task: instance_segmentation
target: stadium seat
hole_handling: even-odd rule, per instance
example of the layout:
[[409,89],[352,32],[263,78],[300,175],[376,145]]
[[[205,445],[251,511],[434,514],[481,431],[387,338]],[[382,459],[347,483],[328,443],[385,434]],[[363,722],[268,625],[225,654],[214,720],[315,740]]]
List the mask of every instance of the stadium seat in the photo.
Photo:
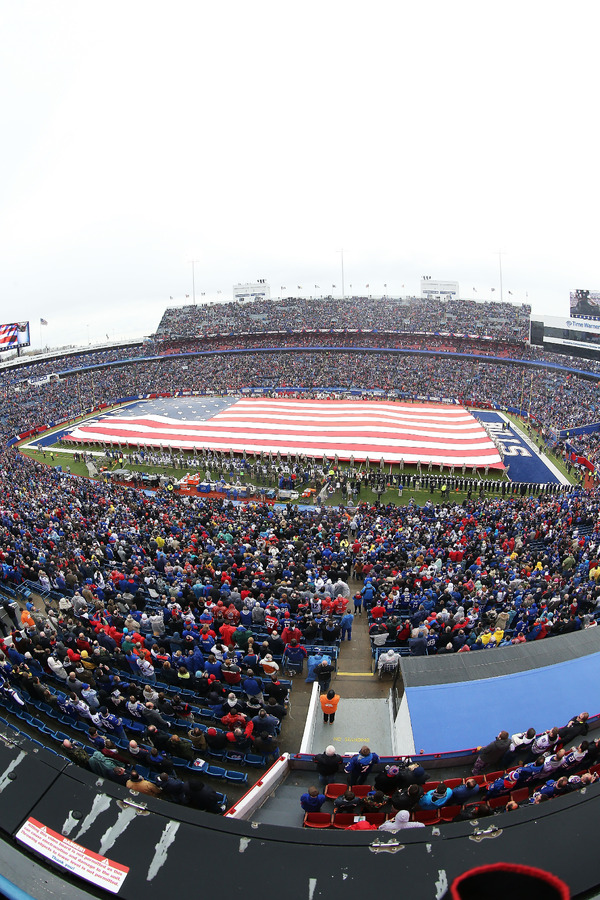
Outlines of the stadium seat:
[[412,815],[414,821],[420,822],[426,825],[434,825],[440,823],[440,817],[437,810],[415,810]]
[[208,748],[207,753],[211,758],[220,760],[224,760],[225,756],[225,751],[220,751],[209,749]]
[[124,727],[129,731],[135,734],[145,734],[145,726],[141,723],[130,721],[126,726],[124,722]]
[[226,771],[224,768],[208,765],[204,771],[208,775],[215,778],[225,778]]
[[499,797],[492,797],[487,801],[491,809],[495,809],[505,807],[507,802],[509,801],[509,795],[503,795]]
[[366,812],[364,815],[366,821],[373,825],[375,825],[378,827],[385,822],[386,818],[386,814],[383,812]]
[[519,803],[529,798],[529,787],[523,787],[510,792],[510,799],[515,802]]
[[318,812],[306,812],[303,823],[304,827],[315,828],[330,828],[332,825],[332,818],[330,814]]
[[[369,785],[365,784],[363,785],[355,785],[350,788],[354,793],[357,798],[362,798],[366,797],[368,793],[374,789]],[[348,789],[348,787],[345,788]]]
[[325,786],[324,795],[330,799],[335,799],[345,793],[346,790],[348,790],[348,785],[340,783],[331,783]]
[[449,779],[445,779],[444,782],[448,788],[454,789],[456,787],[464,783],[464,778],[451,778]]
[[426,793],[430,791],[435,790],[440,782],[441,781],[428,781],[430,782],[426,782],[423,786],[423,793]]
[[449,822],[453,821],[456,816],[460,813],[462,807],[459,805],[449,805],[440,809],[440,818],[442,822]]
[[227,770],[224,776],[225,780],[233,783],[242,784],[248,784],[248,775],[245,773],[241,773],[231,770]]
[[354,818],[355,818],[353,813],[334,813],[332,819],[332,824],[334,828],[344,829],[354,824]]
[[470,776],[479,786],[483,786],[487,781],[487,776],[483,775],[472,775],[474,776]]
[[486,783],[490,784],[498,779],[503,778],[505,774],[505,770],[500,770],[495,772],[489,773],[485,778]]
[[240,751],[227,751],[225,754],[225,759],[226,761],[234,764],[241,765],[245,764],[245,754]]
[[266,765],[266,757],[262,755],[250,753],[245,753],[245,760],[247,765],[252,767],[259,768],[264,768]]

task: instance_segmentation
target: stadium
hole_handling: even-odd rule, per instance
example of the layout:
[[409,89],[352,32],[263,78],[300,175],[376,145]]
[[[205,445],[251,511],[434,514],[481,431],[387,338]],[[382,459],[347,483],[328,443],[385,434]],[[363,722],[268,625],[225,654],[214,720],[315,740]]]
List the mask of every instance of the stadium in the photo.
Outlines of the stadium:
[[[1,561],[0,817],[3,888],[9,897],[88,896],[161,896],[172,887],[212,891],[267,877],[293,897],[360,896],[374,884],[410,885],[407,897],[441,897],[465,870],[505,865],[543,870],[567,884],[573,897],[596,897],[600,881],[592,844],[600,797],[599,705],[596,688],[600,589],[598,457],[600,354],[589,319],[535,321],[526,304],[386,296],[266,299],[168,307],[150,335],[133,341],[27,355],[27,323],[1,326],[0,342],[18,355],[0,363],[2,448]],[[577,853],[567,852],[565,834],[576,835]],[[493,896],[477,884],[469,896]]]

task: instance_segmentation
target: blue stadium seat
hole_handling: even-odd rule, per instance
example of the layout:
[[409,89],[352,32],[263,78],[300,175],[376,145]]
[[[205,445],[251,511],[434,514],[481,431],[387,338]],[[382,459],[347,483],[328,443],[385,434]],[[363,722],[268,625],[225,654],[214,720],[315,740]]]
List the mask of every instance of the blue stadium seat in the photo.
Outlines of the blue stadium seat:
[[235,771],[227,770],[224,776],[225,780],[233,783],[244,784],[248,783],[248,777],[246,773],[240,773]]
[[207,751],[208,754],[211,758],[216,759],[223,760],[225,757],[225,751],[221,751],[213,750],[209,748]]
[[265,756],[257,754],[249,753],[245,753],[245,760],[246,764],[252,767],[259,768],[264,768],[267,761]]
[[235,764],[245,764],[245,754],[241,751],[236,751],[230,750],[225,753],[225,761]]

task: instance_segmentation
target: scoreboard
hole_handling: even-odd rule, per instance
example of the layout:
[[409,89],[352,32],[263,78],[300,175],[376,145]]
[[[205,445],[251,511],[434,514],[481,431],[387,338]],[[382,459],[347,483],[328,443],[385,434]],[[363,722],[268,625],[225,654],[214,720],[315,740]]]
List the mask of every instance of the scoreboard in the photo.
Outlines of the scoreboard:
[[531,318],[530,329],[530,345],[542,347],[548,351],[565,355],[596,360],[600,360],[600,320],[588,320],[548,316],[537,320]]
[[29,322],[19,322],[0,325],[0,352],[5,351],[18,349],[22,347],[26,347],[30,345],[30,333]]
[[570,318],[594,319],[600,320],[600,292],[583,289],[578,289],[570,293]]

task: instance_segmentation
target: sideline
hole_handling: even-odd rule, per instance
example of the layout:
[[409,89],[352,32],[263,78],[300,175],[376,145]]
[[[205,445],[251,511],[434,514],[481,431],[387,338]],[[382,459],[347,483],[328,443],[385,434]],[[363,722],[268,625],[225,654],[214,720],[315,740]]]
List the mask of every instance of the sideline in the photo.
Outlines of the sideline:
[[507,420],[514,431],[529,448],[539,457],[543,460],[546,466],[559,481],[563,485],[572,485],[571,481],[560,471],[544,452],[539,453],[535,442],[520,428],[513,421]]

